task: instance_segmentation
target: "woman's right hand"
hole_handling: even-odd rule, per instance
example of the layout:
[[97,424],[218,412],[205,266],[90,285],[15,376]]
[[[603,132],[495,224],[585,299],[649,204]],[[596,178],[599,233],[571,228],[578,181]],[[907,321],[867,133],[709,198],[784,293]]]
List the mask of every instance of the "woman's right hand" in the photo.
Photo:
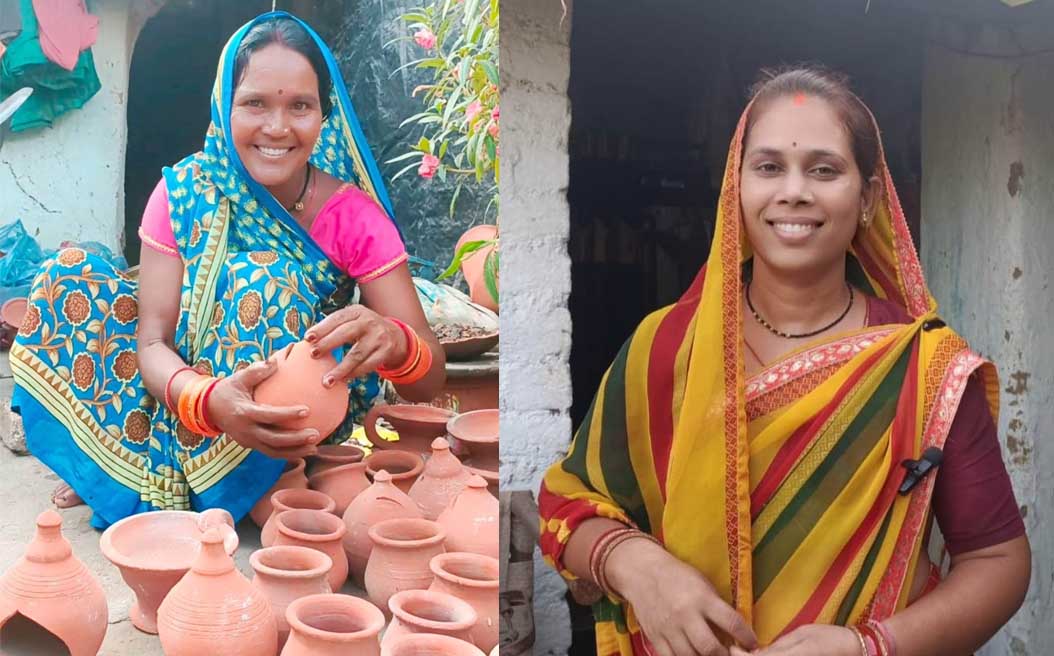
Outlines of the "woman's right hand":
[[265,359],[219,381],[208,400],[207,412],[209,421],[241,446],[259,451],[273,458],[294,459],[316,454],[316,444],[322,439],[316,429],[293,430],[284,428],[280,425],[308,416],[309,408],[305,406],[278,407],[259,404],[253,400],[253,390],[277,370],[275,361]]
[[630,539],[616,546],[606,561],[605,573],[610,584],[632,607],[642,630],[657,656],[729,656],[729,651],[715,634],[714,627],[731,637],[739,647],[751,650],[757,647],[757,636],[743,617],[720,597],[707,579],[697,570],[678,559],[656,543],[642,539]]

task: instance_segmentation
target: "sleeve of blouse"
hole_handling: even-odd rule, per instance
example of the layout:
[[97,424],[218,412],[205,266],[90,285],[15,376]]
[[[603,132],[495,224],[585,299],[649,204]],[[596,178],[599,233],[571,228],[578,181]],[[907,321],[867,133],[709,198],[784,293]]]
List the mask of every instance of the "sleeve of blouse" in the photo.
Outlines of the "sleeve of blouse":
[[996,427],[986,401],[982,381],[975,375],[969,379],[945,445],[943,462],[938,471],[933,501],[935,515],[950,554],[955,555],[999,544],[1026,534],[1025,528],[1008,473],[1002,458]]
[[169,211],[167,189],[163,177],[155,187],[149,199],[145,208],[138,233],[143,243],[154,250],[170,256],[180,256],[172,228]]
[[339,261],[349,275],[360,283],[365,283],[379,278],[390,272],[409,258],[395,225],[375,201],[359,189],[349,189],[336,207],[337,219],[333,224],[339,226],[339,232],[335,236]]

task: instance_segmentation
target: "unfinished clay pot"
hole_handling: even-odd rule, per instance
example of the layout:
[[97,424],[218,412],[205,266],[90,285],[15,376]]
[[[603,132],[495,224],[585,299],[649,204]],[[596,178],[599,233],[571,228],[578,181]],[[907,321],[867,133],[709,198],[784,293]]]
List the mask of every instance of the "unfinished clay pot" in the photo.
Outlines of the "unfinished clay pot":
[[367,474],[372,480],[378,471],[385,470],[391,475],[393,484],[405,493],[408,493],[413,484],[423,470],[424,460],[422,456],[414,452],[397,450],[384,450],[371,453],[365,460],[367,467]]
[[264,548],[253,552],[250,557],[250,564],[255,573],[251,583],[268,599],[277,624],[279,650],[285,645],[291,628],[286,618],[286,610],[293,601],[306,596],[332,592],[327,578],[333,562],[325,553],[306,547],[288,545]]
[[[382,450],[395,449],[409,451],[427,455],[430,450],[430,444],[433,439],[446,434],[446,424],[455,414],[448,410],[426,405],[415,405],[398,404],[394,405],[374,405],[364,418],[364,427],[366,436],[376,449]],[[376,430],[376,422],[381,418],[387,420],[398,434],[400,439],[391,442],[381,437]]]
[[[484,272],[487,256],[495,250],[495,246],[491,245],[479,249],[465,257],[461,263],[461,269],[469,288],[471,301],[495,312],[499,311],[498,304],[487,289]],[[474,241],[487,241],[495,239],[498,235],[498,226],[485,224],[472,227],[462,235],[455,246],[455,252],[466,243]]]
[[71,545],[61,532],[62,517],[51,509],[37,516],[35,535],[21,558],[7,570],[0,581],[0,629],[18,614],[50,633],[61,641],[69,651],[70,656],[94,656],[99,650],[108,628],[108,606],[102,587],[81,561],[73,554]]
[[445,545],[448,551],[469,552],[498,558],[499,548],[499,501],[487,491],[486,481],[477,475],[472,475],[467,486],[440,515],[437,521],[444,529],[447,535]]
[[348,557],[350,577],[361,588],[364,584],[364,574],[373,545],[368,533],[370,528],[381,521],[398,518],[422,518],[421,510],[407,495],[393,484],[391,475],[385,470],[380,470],[374,477],[374,483],[351,502],[343,516],[347,531],[343,539],[344,550]]
[[362,461],[365,456],[365,452],[362,448],[348,444],[329,444],[318,446],[316,455],[306,457],[308,477],[340,465],[350,464]]
[[275,518],[277,514],[286,510],[301,509],[321,510],[335,514],[336,503],[324,493],[315,490],[294,488],[285,490],[279,490],[272,495],[271,501],[273,509],[272,513],[263,527],[261,534],[261,546],[268,547],[273,545],[276,533]]
[[200,513],[181,511],[155,511],[131,516],[118,521],[107,528],[100,538],[100,548],[104,556],[117,566],[123,579],[135,594],[137,600],[130,610],[130,618],[134,626],[145,633],[157,634],[157,609],[171,589],[188,572],[198,555],[204,533],[212,527],[220,531],[227,554],[233,554],[237,549],[239,541],[231,515],[223,509],[211,509]]
[[499,640],[499,574],[500,568],[498,559],[473,553],[451,552],[434,556],[430,562],[430,568],[435,577],[428,590],[446,592],[470,604],[477,613],[477,620],[470,632],[470,641],[482,650],[489,650],[497,647]]
[[388,602],[392,595],[399,591],[417,589],[423,590],[429,587],[434,577],[428,565],[433,556],[446,552],[443,545],[445,534],[442,528],[435,522],[423,519],[389,519],[376,524],[369,529],[368,534],[374,545],[368,561],[364,576],[365,586],[371,601],[384,611],[388,608]]
[[342,594],[309,595],[296,600],[287,609],[286,614],[291,630],[289,639],[281,656],[376,656],[381,653],[377,636],[384,627],[385,619],[380,610],[366,600]]
[[158,613],[158,633],[165,656],[201,656],[205,654],[222,654],[226,656],[276,656],[278,648],[277,625],[267,598],[236,569],[233,560],[226,552],[220,531],[212,527],[203,535],[201,549],[190,570],[172,589],[161,604]]
[[411,488],[409,496],[421,506],[424,517],[433,520],[437,519],[440,514],[467,485],[473,475],[450,451],[448,441],[440,437],[432,441],[432,456],[427,460],[422,473]]
[[277,491],[283,489],[308,489],[308,482],[305,473],[305,461],[301,459],[288,460],[283,472],[277,482],[259,499],[250,512],[250,516],[256,525],[262,527],[272,513],[271,496]]
[[448,420],[447,429],[448,433],[466,448],[473,467],[497,472],[499,465],[499,411],[495,409],[483,409],[460,414]]
[[348,573],[348,560],[343,548],[342,540],[347,530],[342,519],[328,512],[317,510],[296,509],[282,512],[276,516],[276,525],[277,531],[274,546],[293,545],[308,547],[326,554],[332,559],[333,565],[327,577],[332,590],[339,591],[347,579]]
[[288,346],[270,357],[278,364],[276,371],[256,387],[253,393],[254,399],[257,403],[275,406],[306,406],[311,410],[308,416],[282,425],[286,428],[292,429],[315,428],[322,439],[326,438],[342,423],[348,413],[349,393],[346,385],[336,384],[327,389],[322,383],[323,377],[338,364],[331,353],[322,354],[317,358],[312,358],[311,353],[314,348],[311,344],[302,341]]
[[450,636],[423,633],[403,635],[391,641],[382,648],[380,656],[487,656],[479,648],[470,643]]
[[363,461],[331,468],[309,477],[309,488],[322,492],[334,500],[335,504],[335,514],[342,517],[347,508],[354,498],[370,486],[370,481],[366,475],[366,465]]
[[470,632],[477,619],[476,611],[466,602],[444,592],[424,590],[406,590],[393,594],[389,601],[389,609],[392,615],[392,619],[382,639],[382,647],[400,636],[415,633],[425,633],[446,635],[471,642]]

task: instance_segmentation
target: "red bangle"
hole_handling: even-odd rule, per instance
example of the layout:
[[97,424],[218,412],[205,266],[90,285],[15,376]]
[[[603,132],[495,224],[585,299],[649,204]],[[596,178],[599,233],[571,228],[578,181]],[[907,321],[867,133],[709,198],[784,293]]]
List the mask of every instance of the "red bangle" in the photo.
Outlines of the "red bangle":
[[173,382],[178,375],[186,371],[196,371],[192,367],[186,366],[179,369],[171,375],[167,383],[166,384],[164,398],[165,406],[173,413],[178,411],[172,406],[171,391],[171,387]]
[[594,582],[598,579],[595,574],[595,565],[597,561],[596,557],[600,548],[612,534],[618,531],[627,529],[624,526],[619,526],[610,528],[601,533],[594,542],[591,549],[588,562],[591,574],[593,574]]
[[872,620],[866,621],[865,626],[873,631],[879,651],[882,656],[896,656],[897,650],[895,640],[883,622]]
[[376,372],[381,376],[387,378],[398,377],[406,374],[412,367],[418,356],[417,347],[419,342],[417,334],[410,326],[398,319],[391,317],[386,317],[386,319],[400,328],[406,338],[407,348],[407,355],[404,361],[397,366],[391,368],[379,367]]
[[221,432],[209,418],[207,410],[207,404],[210,396],[220,380],[219,378],[214,378],[201,397],[199,411],[198,415],[200,419],[200,425],[208,431],[206,436],[211,437],[218,436]]

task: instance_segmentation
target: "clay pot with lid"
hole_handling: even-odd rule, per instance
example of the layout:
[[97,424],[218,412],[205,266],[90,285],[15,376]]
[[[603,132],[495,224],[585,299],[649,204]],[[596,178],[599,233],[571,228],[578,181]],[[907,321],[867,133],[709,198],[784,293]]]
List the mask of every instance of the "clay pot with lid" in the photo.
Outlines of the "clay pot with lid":
[[62,518],[56,511],[48,510],[37,516],[35,535],[21,558],[5,572],[0,581],[0,629],[16,615],[20,615],[49,632],[64,644],[71,656],[94,656],[99,651],[108,627],[108,605],[103,589],[93,575],[73,553],[71,545],[61,532]]
[[310,356],[314,346],[304,340],[290,345],[273,354],[269,359],[277,363],[277,370],[254,389],[253,396],[257,403],[275,406],[307,406],[310,410],[308,416],[283,424],[286,429],[314,428],[319,432],[320,440],[329,436],[345,420],[349,405],[349,392],[346,385],[339,384],[326,388],[322,383],[324,376],[338,365],[332,353],[321,354],[317,359]]
[[445,545],[448,551],[470,552],[497,558],[499,551],[499,501],[488,492],[485,480],[473,474],[467,486],[438,517],[437,521],[444,529],[447,536]]
[[158,614],[158,633],[165,656],[201,656],[205,654],[222,654],[226,656],[276,656],[278,648],[277,624],[266,597],[237,570],[231,557],[226,553],[220,532],[213,528],[204,533],[201,549],[190,570],[173,588],[161,604]]
[[407,634],[392,640],[382,648],[381,656],[486,656],[486,654],[473,644],[450,636],[433,634]]
[[466,602],[444,592],[425,590],[406,590],[393,594],[389,601],[389,609],[393,617],[382,640],[382,648],[400,636],[415,633],[426,633],[449,636],[471,642],[470,632],[477,620],[476,611]]
[[250,557],[250,564],[255,573],[252,583],[268,600],[277,624],[279,650],[286,643],[290,630],[285,611],[293,601],[309,595],[331,593],[327,577],[333,562],[325,553],[306,547],[289,545],[267,547],[253,552]]
[[499,467],[499,411],[495,409],[484,409],[462,413],[450,419],[447,425],[447,432],[468,450],[467,464],[475,468],[497,472]]
[[309,478],[309,488],[322,492],[334,500],[335,504],[335,515],[342,517],[347,508],[356,497],[370,486],[370,481],[366,475],[366,465],[363,461],[350,464],[337,466],[315,474]]
[[349,444],[326,444],[317,446],[317,454],[306,457],[307,465],[307,474],[309,478],[313,475],[341,465],[352,464],[364,460],[365,452],[362,448]]
[[326,554],[331,558],[333,565],[327,577],[332,590],[339,591],[347,579],[348,573],[348,560],[343,548],[342,540],[346,531],[344,521],[335,515],[321,510],[296,509],[282,512],[276,516],[276,534],[274,546],[293,545],[311,548]]
[[378,636],[385,624],[385,618],[381,611],[368,601],[344,594],[323,594],[303,597],[291,603],[286,612],[286,617],[291,629],[289,640],[282,652],[282,656],[376,656],[381,653]]
[[422,518],[421,509],[405,493],[393,484],[391,475],[385,470],[380,470],[374,477],[374,483],[351,502],[343,516],[347,531],[343,539],[344,550],[348,557],[350,575],[359,587],[364,586],[364,574],[373,545],[369,535],[369,529],[374,525],[384,520],[400,518]]
[[297,489],[280,490],[274,493],[271,499],[273,510],[271,515],[265,523],[261,532],[261,545],[265,548],[273,545],[276,533],[275,518],[277,514],[286,510],[301,509],[320,510],[335,514],[336,502],[324,493],[315,490],[295,488]]
[[240,542],[231,515],[223,509],[211,509],[199,513],[184,511],[154,511],[126,517],[107,528],[100,538],[100,550],[119,570],[123,579],[135,594],[136,600],[130,610],[130,619],[136,628],[146,633],[157,634],[157,610],[169,592],[191,568],[200,551],[202,538],[207,529],[219,530],[227,554],[234,554]]
[[[437,437],[445,435],[447,422],[455,415],[452,411],[432,406],[403,404],[385,405],[374,405],[364,418],[364,428],[366,436],[376,449],[381,450],[399,449],[419,453],[425,455],[429,453],[431,441]],[[388,441],[381,437],[376,430],[376,422],[382,418],[387,419],[399,436],[398,441]]]
[[373,525],[368,532],[374,546],[369,558],[364,576],[366,590],[371,601],[383,610],[388,609],[388,602],[392,595],[402,590],[427,589],[434,578],[428,564],[434,556],[446,552],[443,544],[445,537],[444,529],[435,522],[424,519],[389,519]]
[[256,525],[262,527],[273,512],[271,501],[272,495],[279,490],[286,489],[308,489],[308,482],[305,472],[305,461],[301,459],[288,460],[283,472],[276,483],[260,498],[250,511],[250,516]]
[[428,590],[445,592],[465,601],[476,611],[477,620],[470,632],[470,641],[481,649],[488,650],[497,647],[499,640],[499,576],[500,568],[498,559],[473,553],[449,552],[432,557],[429,566],[435,577]]
[[448,442],[443,438],[435,438],[432,443],[432,456],[427,460],[422,473],[409,491],[409,497],[419,504],[426,519],[436,520],[440,514],[466,486],[473,475],[450,451]]
[[415,452],[398,450],[378,450],[370,454],[365,460],[367,467],[367,475],[374,480],[377,472],[383,469],[389,472],[394,485],[407,494],[422,471],[424,466],[424,458]]

